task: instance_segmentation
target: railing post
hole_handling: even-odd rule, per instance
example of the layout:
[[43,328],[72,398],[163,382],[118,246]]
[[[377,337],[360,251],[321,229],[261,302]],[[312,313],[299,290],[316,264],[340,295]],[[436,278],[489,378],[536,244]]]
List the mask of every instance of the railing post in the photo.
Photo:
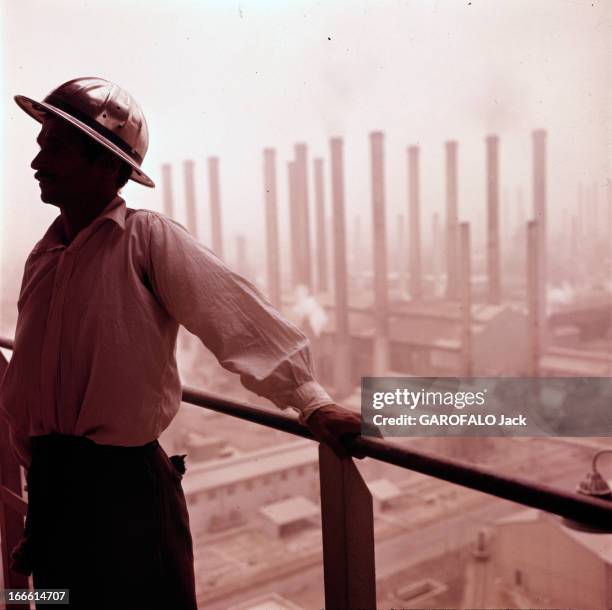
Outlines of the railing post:
[[339,459],[327,445],[319,444],[319,457],[322,525],[325,593],[325,610],[376,609],[376,600],[373,512],[372,496],[351,458]]
[[[10,553],[20,540],[23,532],[24,524],[22,515],[6,503],[0,502],[0,540],[2,557],[3,583],[4,588],[12,588],[25,589],[29,588],[28,580],[26,576],[14,572],[9,568],[10,562]],[[8,428],[4,423],[0,421],[0,484],[21,497],[22,493],[20,466],[12,451],[9,437]],[[7,362],[4,356],[0,351],[0,380],[7,366]],[[29,605],[17,605],[10,608],[29,608]]]

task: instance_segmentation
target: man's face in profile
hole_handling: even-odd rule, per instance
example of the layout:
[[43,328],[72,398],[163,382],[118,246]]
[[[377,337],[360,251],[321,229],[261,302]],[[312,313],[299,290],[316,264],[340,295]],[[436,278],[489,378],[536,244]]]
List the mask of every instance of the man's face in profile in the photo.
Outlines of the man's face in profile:
[[[34,177],[38,180],[41,191],[41,201],[58,206],[68,205],[75,202],[91,193],[92,187],[99,181],[101,169],[99,164],[92,158],[83,134],[62,119],[50,116],[44,120],[41,130],[37,138],[40,150],[31,163],[31,167],[36,170]],[[82,205],[88,203],[83,200]]]

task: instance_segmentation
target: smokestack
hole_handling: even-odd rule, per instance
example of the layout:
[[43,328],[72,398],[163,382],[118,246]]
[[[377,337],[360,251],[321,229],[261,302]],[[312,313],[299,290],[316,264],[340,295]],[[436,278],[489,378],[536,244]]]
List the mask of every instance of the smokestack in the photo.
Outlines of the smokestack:
[[468,222],[460,222],[460,249],[461,257],[460,272],[461,313],[462,311],[461,326],[461,335],[462,339],[461,344],[462,353],[461,354],[462,364],[461,368],[463,377],[472,377],[473,373],[472,317],[471,263],[470,242],[470,227]]
[[162,172],[162,189],[163,209],[163,213],[172,219],[174,213],[173,206],[172,181],[172,169],[170,164],[164,163],[161,168]]
[[353,226],[353,245],[352,249],[353,255],[353,264],[355,280],[355,287],[357,290],[361,290],[365,288],[365,280],[364,276],[365,270],[365,264],[362,245],[363,245],[361,222],[361,218],[359,214],[354,217]]
[[317,249],[317,270],[318,274],[317,289],[319,293],[325,293],[329,291],[328,278],[328,265],[325,214],[324,187],[323,164],[323,159],[314,159],[315,194],[316,205]]
[[404,216],[401,214],[397,214],[397,254],[398,286],[401,297],[403,298],[406,292],[406,259],[405,236],[405,227]]
[[293,291],[299,285],[303,283],[302,279],[300,253],[301,246],[299,225],[300,221],[299,209],[296,185],[296,164],[294,160],[287,163],[288,171],[289,212],[290,222],[290,237],[291,259],[291,280]]
[[295,145],[295,190],[297,205],[299,223],[297,227],[300,235],[300,244],[299,255],[300,259],[301,283],[309,288],[311,294],[313,288],[311,262],[312,252],[310,234],[310,221],[308,199],[307,158],[307,148],[306,144],[300,143]]
[[541,307],[539,301],[541,293],[540,264],[540,246],[538,242],[540,233],[537,221],[528,221],[527,226],[527,297],[528,319],[528,339],[529,343],[528,366],[528,376],[533,377],[539,377],[539,365],[541,346]]
[[349,329],[346,249],[346,237],[344,191],[343,160],[343,143],[341,138],[332,138],[330,142],[331,156],[332,201],[333,213],[334,283],[336,327],[335,340],[334,383],[338,399],[348,396],[352,390],[351,375],[351,349]]
[[419,148],[411,145],[408,149],[409,197],[410,241],[410,294],[412,300],[420,300],[422,297],[422,278],[421,255],[420,224],[419,178]]
[[241,234],[236,236],[237,259],[236,266],[237,273],[244,277],[248,279],[250,276],[250,270],[247,257],[247,248],[246,239],[244,235]]
[[523,194],[523,188],[517,187],[514,192],[514,200],[513,211],[514,209],[513,221],[512,240],[510,254],[511,255],[508,262],[509,268],[513,269],[513,274],[517,273],[522,277],[524,272],[526,261],[526,236],[527,218]]
[[197,240],[198,236],[195,190],[194,162],[191,160],[185,160],[184,165],[185,193],[186,201],[187,223],[187,229]]
[[209,188],[211,219],[212,249],[216,255],[223,259],[222,220],[220,202],[219,173],[219,159],[215,157],[208,158]]
[[497,136],[491,135],[486,137],[487,194],[487,262],[488,284],[488,300],[490,304],[499,304],[501,300],[499,225],[499,162],[498,158],[499,140]]
[[279,251],[278,222],[276,177],[275,160],[275,153],[274,149],[269,148],[264,150],[264,191],[266,222],[267,281],[268,297],[273,306],[280,310],[281,304],[280,260]]
[[458,293],[459,274],[458,266],[458,225],[459,227],[458,216],[457,175],[457,142],[449,140],[446,144],[446,224],[447,286],[446,293],[447,299],[458,299]]
[[547,249],[547,221],[546,196],[546,130],[534,130],[533,135],[533,200],[534,218],[537,223],[538,237],[537,242],[539,255],[538,259],[539,263],[538,276],[539,291],[540,325],[540,342],[545,343],[545,324],[547,307],[546,302],[547,267],[546,255]]
[[441,235],[439,217],[438,213],[434,213],[432,219],[432,249],[431,262],[435,296],[438,296],[438,287],[442,266],[441,262],[442,254],[442,239]]
[[372,198],[374,285],[374,316],[375,324],[374,347],[374,375],[382,377],[388,369],[388,325],[387,262],[384,187],[384,167],[383,132],[374,132],[370,134],[371,148]]

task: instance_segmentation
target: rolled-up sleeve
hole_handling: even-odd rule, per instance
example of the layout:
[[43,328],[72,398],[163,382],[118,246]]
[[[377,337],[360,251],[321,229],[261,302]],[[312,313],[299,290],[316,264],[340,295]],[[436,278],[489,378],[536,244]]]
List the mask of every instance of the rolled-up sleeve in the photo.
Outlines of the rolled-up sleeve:
[[149,263],[148,273],[154,293],[169,314],[193,334],[197,335],[224,368],[240,375],[241,384],[249,390],[270,400],[281,409],[292,407],[298,411],[302,423],[318,408],[333,401],[321,385],[315,380],[308,340],[305,335],[278,312],[252,283],[234,272],[210,250],[201,244],[181,225],[162,215],[150,214]]

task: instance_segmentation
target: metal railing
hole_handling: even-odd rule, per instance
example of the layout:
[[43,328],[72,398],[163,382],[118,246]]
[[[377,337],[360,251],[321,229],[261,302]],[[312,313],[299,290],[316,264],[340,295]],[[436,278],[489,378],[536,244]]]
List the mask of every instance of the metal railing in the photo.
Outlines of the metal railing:
[[[371,493],[351,458],[339,459],[326,445],[319,445],[319,475],[320,479],[325,603],[326,608],[376,608],[373,505]],[[371,458],[504,499],[559,515],[592,526],[608,529],[612,520],[612,503],[602,500],[562,490],[517,476],[508,476],[490,469],[400,446],[387,440],[365,437],[357,437],[345,443],[350,454],[357,453]],[[5,588],[27,588],[27,578],[9,570],[9,552],[21,537],[27,504],[23,497],[20,468],[10,448],[6,426],[0,426],[0,534],[2,538],[2,561]],[[315,440],[308,428],[291,416],[236,402],[189,387],[183,387],[182,401],[308,439]],[[12,349],[14,343],[0,337],[0,347]],[[0,377],[8,363],[0,353]]]

